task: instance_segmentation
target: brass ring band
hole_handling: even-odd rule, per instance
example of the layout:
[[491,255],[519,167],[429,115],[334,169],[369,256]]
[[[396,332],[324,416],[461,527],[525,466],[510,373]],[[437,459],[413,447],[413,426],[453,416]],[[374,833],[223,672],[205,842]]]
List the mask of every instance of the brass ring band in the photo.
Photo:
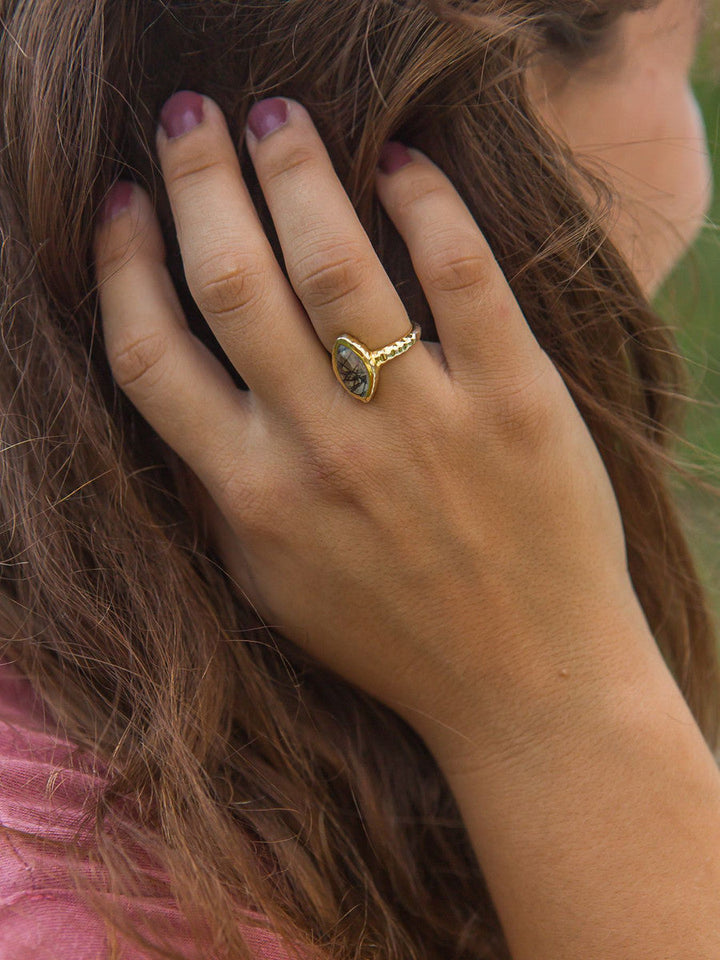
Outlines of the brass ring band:
[[378,380],[378,372],[381,365],[407,351],[421,336],[421,326],[415,322],[410,333],[394,342],[375,351],[371,350],[364,344],[348,334],[339,335],[334,344],[332,354],[332,364],[335,375],[343,387],[351,396],[364,402],[369,402],[376,392]]

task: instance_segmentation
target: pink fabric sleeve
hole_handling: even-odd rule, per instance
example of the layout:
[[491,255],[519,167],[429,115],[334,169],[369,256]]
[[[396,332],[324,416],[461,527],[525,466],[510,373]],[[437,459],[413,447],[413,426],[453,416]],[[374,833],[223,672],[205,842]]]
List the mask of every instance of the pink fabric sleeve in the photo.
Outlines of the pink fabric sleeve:
[[[53,733],[53,721],[27,680],[10,662],[0,660],[0,960],[104,960],[109,954],[104,921],[81,902],[60,854],[13,835],[12,830],[21,830],[46,839],[71,839],[77,832],[89,798],[102,782],[101,766]],[[191,949],[186,923],[174,901],[164,898],[147,898],[135,906],[147,920],[170,921],[177,932],[173,945],[191,960],[200,960]],[[273,933],[245,924],[238,919],[259,960],[292,960],[293,956]],[[146,960],[146,954],[120,940],[122,960]],[[212,960],[205,952],[202,960]]]

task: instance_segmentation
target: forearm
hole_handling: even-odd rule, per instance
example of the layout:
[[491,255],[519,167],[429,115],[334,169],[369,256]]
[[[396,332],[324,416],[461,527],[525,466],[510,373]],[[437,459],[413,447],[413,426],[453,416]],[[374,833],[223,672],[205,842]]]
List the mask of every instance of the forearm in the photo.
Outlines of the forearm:
[[[454,793],[502,923],[514,960],[702,960],[720,957],[720,773],[685,702],[660,656],[647,655],[648,646],[628,640],[623,666],[591,689],[573,691],[573,674],[583,671],[557,669],[555,679],[543,686],[543,719],[499,745],[483,732],[493,724],[474,726],[471,736],[475,746],[466,752],[461,766],[444,735],[433,734],[428,741]],[[550,707],[554,688],[558,709]],[[464,728],[455,717],[452,726]]]

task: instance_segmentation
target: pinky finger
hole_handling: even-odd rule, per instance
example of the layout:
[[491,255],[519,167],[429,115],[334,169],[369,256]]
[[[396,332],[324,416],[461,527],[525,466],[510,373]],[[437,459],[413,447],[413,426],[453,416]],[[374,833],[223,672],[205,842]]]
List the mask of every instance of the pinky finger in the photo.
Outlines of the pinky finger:
[[149,197],[137,184],[118,183],[104,209],[114,204],[116,211],[124,199],[127,205],[111,219],[105,219],[97,224],[94,245],[96,276],[106,353],[115,381],[146,420],[199,477],[212,495],[223,490],[229,478],[222,475],[228,464],[238,459],[250,430],[251,394],[238,389],[221,363],[190,330],[165,263],[164,241]]

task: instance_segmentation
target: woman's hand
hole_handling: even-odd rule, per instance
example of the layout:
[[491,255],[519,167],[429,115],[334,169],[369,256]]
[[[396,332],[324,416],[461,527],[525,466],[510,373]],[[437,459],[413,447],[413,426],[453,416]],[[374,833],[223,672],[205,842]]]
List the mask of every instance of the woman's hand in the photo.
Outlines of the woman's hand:
[[[332,372],[330,353],[336,337],[347,332],[375,350],[405,335],[412,324],[358,220],[306,110],[294,100],[263,101],[252,109],[246,141],[282,246],[290,284],[276,261],[241,176],[237,154],[217,104],[184,91],[165,104],[156,144],[176,224],[189,289],[220,344],[251,390],[239,391],[216,358],[189,331],[166,268],[160,230],[147,194],[134,186],[127,211],[98,225],[95,253],[106,347],[115,379],[150,424],[189,465],[208,491],[202,502],[226,568],[268,622],[334,669],[396,710],[423,733],[461,723],[473,711],[501,731],[528,719],[549,683],[571,676],[581,697],[591,676],[623,672],[622,631],[610,627],[642,618],[627,568],[623,529],[613,489],[597,449],[559,373],[534,337],[480,230],[445,175],[420,152],[391,144],[376,178],[378,197],[403,237],[434,316],[442,349],[421,341],[382,367],[376,397],[364,404],[345,393]],[[656,649],[648,629],[640,643]]]

